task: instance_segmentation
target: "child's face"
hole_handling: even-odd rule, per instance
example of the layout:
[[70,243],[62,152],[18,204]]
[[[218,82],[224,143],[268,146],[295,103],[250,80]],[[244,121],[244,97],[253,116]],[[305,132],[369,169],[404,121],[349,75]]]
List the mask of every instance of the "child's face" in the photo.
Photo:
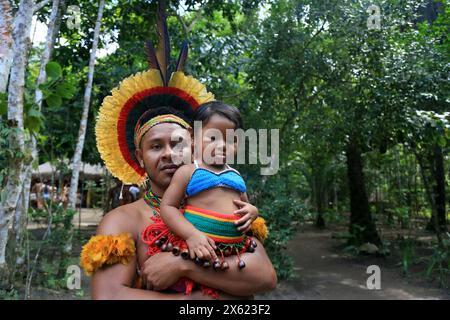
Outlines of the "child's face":
[[218,166],[226,164],[227,154],[229,158],[234,157],[237,147],[237,140],[234,138],[227,142],[226,135],[228,130],[235,130],[236,128],[235,124],[230,120],[225,117],[218,115],[213,115],[202,128],[202,137],[201,146],[203,163],[204,162],[209,165]]

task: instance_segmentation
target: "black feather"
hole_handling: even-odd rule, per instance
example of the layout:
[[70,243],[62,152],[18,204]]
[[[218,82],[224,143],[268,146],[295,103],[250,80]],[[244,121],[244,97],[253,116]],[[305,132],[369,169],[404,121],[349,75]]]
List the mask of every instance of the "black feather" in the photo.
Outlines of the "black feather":
[[145,51],[147,56],[148,64],[149,62],[149,67],[153,69],[157,69],[160,70],[160,67],[157,59],[155,50],[151,42],[152,41],[146,41],[145,44]]
[[164,81],[163,75],[161,71],[161,69],[158,62],[155,50],[151,42],[152,41],[146,41],[145,44],[145,51],[146,53],[149,66],[151,69],[155,69],[159,70],[161,77],[161,78]]
[[158,1],[157,18],[157,25],[158,45],[158,49],[156,54],[162,75],[163,77],[164,85],[167,85],[169,78],[168,69],[170,61],[170,43],[168,31],[167,27],[166,14],[166,2],[163,0]]
[[183,43],[178,60],[176,66],[176,71],[184,71],[184,69],[188,55],[189,46],[187,41],[186,39]]

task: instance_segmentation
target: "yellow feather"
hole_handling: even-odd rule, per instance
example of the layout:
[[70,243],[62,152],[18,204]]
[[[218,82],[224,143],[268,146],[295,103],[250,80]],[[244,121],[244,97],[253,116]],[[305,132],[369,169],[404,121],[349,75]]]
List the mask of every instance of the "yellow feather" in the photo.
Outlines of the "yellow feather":
[[[105,98],[100,108],[95,129],[97,141],[97,147],[100,153],[101,157],[111,174],[127,184],[141,184],[145,182],[145,177],[140,176],[127,162],[121,154],[117,137],[117,123],[119,115],[126,102],[137,93],[151,88],[164,86],[159,70],[153,69],[144,72],[140,72],[121,81],[118,87],[111,90],[111,95]],[[191,76],[187,76],[182,72],[174,72],[169,82],[169,86],[178,88],[186,92],[190,95],[200,104],[205,102],[214,100],[214,96],[208,92],[205,86]]]

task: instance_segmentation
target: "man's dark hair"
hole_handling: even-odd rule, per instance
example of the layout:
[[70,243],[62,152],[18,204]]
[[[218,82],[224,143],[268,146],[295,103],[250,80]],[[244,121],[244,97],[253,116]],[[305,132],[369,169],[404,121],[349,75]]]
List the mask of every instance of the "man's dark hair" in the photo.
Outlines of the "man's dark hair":
[[228,105],[223,102],[219,101],[208,102],[203,104],[198,107],[193,116],[193,121],[202,121],[203,125],[207,124],[213,115],[218,115],[222,116],[226,118],[234,123],[237,129],[243,129],[243,124],[241,115],[239,111],[236,107]]
[[182,119],[188,123],[190,123],[191,119],[186,115],[182,112],[178,110],[171,107],[160,107],[152,109],[151,109],[147,111],[143,114],[142,115],[139,120],[139,125],[141,126],[151,119],[157,116],[169,114],[172,114]]

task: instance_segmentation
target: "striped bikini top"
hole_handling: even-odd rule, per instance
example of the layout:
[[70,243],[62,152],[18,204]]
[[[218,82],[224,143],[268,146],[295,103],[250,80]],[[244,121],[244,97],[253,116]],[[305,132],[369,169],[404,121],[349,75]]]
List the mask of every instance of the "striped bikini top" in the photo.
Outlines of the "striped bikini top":
[[186,195],[189,197],[193,196],[205,190],[217,187],[226,187],[237,191],[238,192],[242,193],[246,192],[246,186],[244,181],[242,177],[236,169],[230,168],[227,164],[227,169],[217,173],[207,169],[199,167],[197,162],[195,159],[194,162],[196,168],[194,171],[186,188]]

